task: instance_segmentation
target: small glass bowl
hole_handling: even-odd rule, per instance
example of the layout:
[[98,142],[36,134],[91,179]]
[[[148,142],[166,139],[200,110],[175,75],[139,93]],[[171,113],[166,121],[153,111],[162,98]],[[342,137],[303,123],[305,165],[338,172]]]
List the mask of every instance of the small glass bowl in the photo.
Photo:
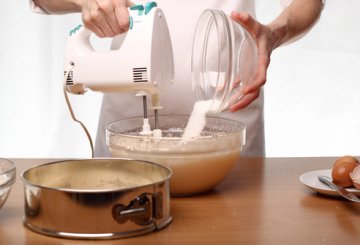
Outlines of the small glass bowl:
[[16,173],[16,168],[14,163],[8,159],[0,158],[0,208],[3,206],[7,199],[11,190],[12,185],[15,183]]

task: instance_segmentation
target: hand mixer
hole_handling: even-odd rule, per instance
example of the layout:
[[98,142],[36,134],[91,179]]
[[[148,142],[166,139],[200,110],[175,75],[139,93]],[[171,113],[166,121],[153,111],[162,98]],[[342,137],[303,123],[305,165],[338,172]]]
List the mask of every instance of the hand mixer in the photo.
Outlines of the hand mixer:
[[83,94],[89,89],[93,91],[105,92],[133,92],[137,96],[143,96],[144,121],[142,134],[149,135],[154,133],[159,134],[158,130],[151,131],[147,116],[147,96],[151,97],[151,108],[154,109],[155,119],[155,130],[157,127],[157,111],[162,108],[159,103],[159,94],[167,88],[174,80],[174,65],[172,48],[170,36],[166,20],[163,11],[157,7],[156,2],[149,2],[144,5],[135,5],[129,8],[130,18],[130,22],[129,31],[113,38],[111,50],[103,51],[95,51],[90,42],[91,31],[85,28],[78,27],[71,32],[66,46],[65,61],[64,65],[65,75],[64,93],[73,119],[81,124],[89,139],[92,148],[92,152],[94,152],[91,138],[84,125],[76,119],[71,108],[70,102],[67,96],[67,92],[75,94]]

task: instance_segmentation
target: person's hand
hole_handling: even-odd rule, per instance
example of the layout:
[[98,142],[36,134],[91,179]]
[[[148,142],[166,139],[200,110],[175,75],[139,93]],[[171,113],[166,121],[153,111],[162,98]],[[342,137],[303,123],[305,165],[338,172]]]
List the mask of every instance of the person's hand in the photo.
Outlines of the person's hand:
[[256,75],[255,80],[244,86],[241,91],[243,95],[239,101],[235,103],[230,107],[230,111],[234,112],[238,110],[243,109],[259,97],[261,88],[266,82],[267,69],[270,63],[270,56],[274,48],[272,40],[273,35],[271,29],[265,25],[263,25],[250,16],[248,13],[242,12],[232,12],[231,16],[234,20],[240,24],[251,34],[255,41],[257,45],[258,51],[258,66]]
[[127,8],[133,5],[132,1],[122,0],[84,0],[82,4],[82,19],[85,27],[90,30],[94,32],[97,36],[102,37],[113,37],[117,35],[127,31],[129,27],[129,13]]

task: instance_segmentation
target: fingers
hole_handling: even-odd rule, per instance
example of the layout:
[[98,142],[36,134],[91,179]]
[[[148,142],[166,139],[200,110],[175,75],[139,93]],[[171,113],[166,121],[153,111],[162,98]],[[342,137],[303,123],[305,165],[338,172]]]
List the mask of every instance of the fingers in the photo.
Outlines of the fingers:
[[130,6],[136,5],[131,1],[126,1],[126,7],[132,7]]
[[254,80],[247,83],[246,84],[242,89],[242,93],[246,94],[253,93],[260,89],[261,87],[265,85],[267,76],[267,70],[270,63],[270,58],[266,55],[259,54],[258,58],[258,62],[256,74]]
[[[110,36],[114,36],[118,34],[119,34],[122,29],[119,24],[116,17],[115,13],[114,6],[113,6],[107,2],[103,1],[102,1],[100,2],[99,3],[99,10],[102,14],[103,17],[104,15],[105,22],[102,22],[105,24],[104,28],[104,32]],[[126,9],[126,7],[123,8]]]
[[129,14],[127,8],[133,5],[133,3],[129,1],[121,0],[84,0],[82,8],[82,16],[83,22],[85,27],[93,31],[97,36],[102,37],[113,37],[117,35],[127,31],[129,27]]
[[116,21],[120,29],[118,34],[128,31],[129,27],[129,13],[127,9],[128,8],[121,7],[117,7],[115,10],[115,15]]
[[82,19],[85,27],[90,30],[98,36],[101,37],[106,37],[106,35],[100,27],[99,27],[91,21],[90,20],[91,18],[89,14],[85,13],[82,14]]
[[233,11],[231,14],[232,19],[234,20],[247,30],[254,39],[256,43],[258,52],[258,57],[257,68],[256,72],[255,77],[252,81],[247,81],[245,85],[241,88],[241,92],[246,96],[243,99],[232,107],[232,109],[237,110],[250,103],[258,97],[261,87],[265,85],[266,82],[267,72],[270,62],[270,57],[273,49],[271,43],[272,32],[267,26],[263,25],[255,19],[249,14],[245,12],[237,12]]
[[230,111],[233,112],[237,111],[246,107],[251,104],[254,100],[258,98],[260,93],[260,90],[256,91],[256,92],[244,95],[239,99],[239,101],[234,104],[230,106]]

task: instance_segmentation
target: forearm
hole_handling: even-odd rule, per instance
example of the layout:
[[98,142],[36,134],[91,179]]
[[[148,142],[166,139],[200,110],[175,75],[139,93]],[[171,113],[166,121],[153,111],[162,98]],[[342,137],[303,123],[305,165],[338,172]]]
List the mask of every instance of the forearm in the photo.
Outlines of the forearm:
[[81,12],[82,8],[81,9],[82,0],[33,0],[36,5],[40,7],[46,12],[50,14],[63,14],[77,12]]
[[323,6],[322,0],[293,0],[291,4],[274,20],[267,26],[273,31],[273,49],[283,44],[298,38],[304,34],[311,29],[311,28],[317,21],[320,16]]

